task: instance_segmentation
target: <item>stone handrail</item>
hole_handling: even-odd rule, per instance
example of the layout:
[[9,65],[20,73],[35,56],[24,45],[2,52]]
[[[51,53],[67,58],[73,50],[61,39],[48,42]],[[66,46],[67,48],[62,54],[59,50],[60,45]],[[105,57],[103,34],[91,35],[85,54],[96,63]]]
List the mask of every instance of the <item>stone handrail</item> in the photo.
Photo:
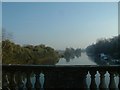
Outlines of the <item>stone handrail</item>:
[[[46,89],[51,88],[81,88],[84,90],[90,89],[92,90],[96,90],[99,88],[100,90],[103,89],[103,90],[108,88],[110,89],[115,90],[120,89],[120,66],[110,66],[86,65],[72,65],[68,66],[60,65],[2,65],[2,78],[3,76],[2,85],[3,90],[34,90],[32,89],[38,90],[42,89],[42,88]],[[105,74],[107,71],[110,75],[109,78],[110,76],[109,86],[107,87],[106,83],[105,82]],[[96,76],[95,76],[98,71],[100,75],[100,82],[99,87],[97,87],[95,79]],[[86,82],[86,77],[88,73],[91,75],[91,82],[89,88]],[[41,88],[40,77],[40,73],[43,73],[44,75],[44,86]],[[115,81],[114,79],[115,75],[119,75],[119,82],[118,87],[115,83]],[[31,76],[32,72],[35,76],[35,80],[34,86],[31,81]],[[23,77],[24,75],[26,79],[26,83],[23,82]]]

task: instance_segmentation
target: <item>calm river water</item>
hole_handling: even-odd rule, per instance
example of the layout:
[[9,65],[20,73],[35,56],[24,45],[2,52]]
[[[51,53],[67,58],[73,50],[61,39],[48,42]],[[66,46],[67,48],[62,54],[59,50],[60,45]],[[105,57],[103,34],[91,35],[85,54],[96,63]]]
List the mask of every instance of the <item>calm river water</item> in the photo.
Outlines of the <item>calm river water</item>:
[[55,65],[97,65],[94,61],[87,56],[86,53],[81,53],[81,56],[80,57],[76,57],[73,59],[69,59],[71,60],[67,62],[65,58],[61,58],[57,64]]

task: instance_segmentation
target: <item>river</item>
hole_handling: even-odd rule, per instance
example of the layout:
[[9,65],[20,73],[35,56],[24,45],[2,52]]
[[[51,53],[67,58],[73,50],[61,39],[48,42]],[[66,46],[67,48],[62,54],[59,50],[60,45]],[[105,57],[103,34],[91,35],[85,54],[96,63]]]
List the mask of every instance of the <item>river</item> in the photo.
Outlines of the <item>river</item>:
[[68,62],[65,58],[61,58],[57,64],[55,65],[97,65],[97,63],[96,63],[90,58],[85,54],[87,53],[81,53],[81,56],[77,57],[73,58],[75,59],[70,59]]

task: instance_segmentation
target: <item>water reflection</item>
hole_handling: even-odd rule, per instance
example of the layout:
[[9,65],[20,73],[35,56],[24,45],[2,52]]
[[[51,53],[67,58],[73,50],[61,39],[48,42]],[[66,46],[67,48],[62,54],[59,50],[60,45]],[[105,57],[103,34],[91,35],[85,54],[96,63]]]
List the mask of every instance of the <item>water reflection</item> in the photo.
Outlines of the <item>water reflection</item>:
[[70,62],[70,58],[72,61],[75,57],[79,58],[81,55],[81,49],[79,48],[76,49],[72,48],[66,48],[66,49],[63,54],[63,56],[66,60],[66,62]]
[[73,57],[61,58],[60,59],[58,63],[55,65],[97,65],[97,63],[96,63],[87,56],[85,52],[83,53],[78,54],[80,55],[74,56],[74,59]]
[[64,58],[60,58],[58,63],[55,65],[69,65],[67,64],[72,65],[118,65],[115,63],[111,61],[113,60],[109,60],[105,61],[107,60],[102,60],[98,57],[92,56],[94,55],[89,55],[85,52],[83,52],[79,54],[74,55],[76,54],[69,56],[65,55],[67,56],[64,56]]
[[66,62],[70,62],[70,60],[72,60],[76,58],[77,57],[78,59],[81,55],[81,53],[77,54],[75,54],[68,56],[67,55],[63,57],[66,59]]
[[88,59],[94,62],[98,65],[108,65],[108,63],[106,61],[100,60],[101,59],[94,56],[88,56]]
[[120,65],[112,61],[112,60],[114,60],[109,58],[108,60],[103,60],[99,57],[97,56],[85,54],[88,56],[88,59],[94,62],[98,65]]

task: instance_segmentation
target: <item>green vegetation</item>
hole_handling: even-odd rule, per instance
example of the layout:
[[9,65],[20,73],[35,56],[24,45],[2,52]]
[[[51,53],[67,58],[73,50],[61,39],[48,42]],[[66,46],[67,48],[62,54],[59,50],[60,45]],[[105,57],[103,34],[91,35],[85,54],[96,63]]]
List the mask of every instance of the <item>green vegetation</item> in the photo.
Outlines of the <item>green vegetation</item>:
[[39,45],[35,46],[31,45],[21,46],[14,43],[9,40],[6,40],[2,41],[2,63],[5,64],[55,64],[57,63],[59,59],[59,55],[58,52],[56,52],[53,48],[43,45]]
[[91,54],[97,56],[101,53],[103,53],[107,55],[111,56],[111,58],[118,59],[120,59],[120,35],[109,39],[105,39],[97,40],[99,41],[95,44],[93,44],[87,47],[86,50],[88,54]]

